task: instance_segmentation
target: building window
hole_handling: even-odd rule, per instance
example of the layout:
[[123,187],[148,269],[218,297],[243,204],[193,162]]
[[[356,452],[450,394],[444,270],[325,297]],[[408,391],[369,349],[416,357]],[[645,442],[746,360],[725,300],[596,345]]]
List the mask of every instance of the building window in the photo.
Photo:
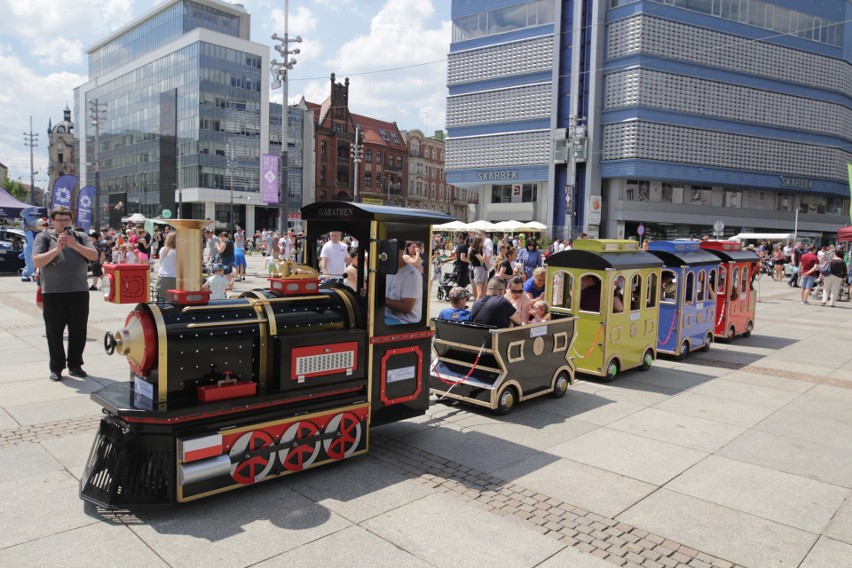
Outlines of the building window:
[[364,152],[364,160],[367,164],[372,162],[372,150],[367,148]]
[[538,184],[506,184],[504,185],[492,185],[491,198],[491,203],[527,203],[537,201],[537,190]]
[[381,165],[382,163],[382,155],[381,151],[377,151],[376,154],[376,163]]
[[368,171],[364,173],[364,187],[366,188],[371,187],[372,179],[372,172]]
[[726,208],[742,208],[742,190],[725,189],[724,196],[725,197],[724,204]]
[[327,152],[327,142],[325,141],[321,141],[321,146],[320,144],[321,153],[320,151],[321,156],[326,156]]

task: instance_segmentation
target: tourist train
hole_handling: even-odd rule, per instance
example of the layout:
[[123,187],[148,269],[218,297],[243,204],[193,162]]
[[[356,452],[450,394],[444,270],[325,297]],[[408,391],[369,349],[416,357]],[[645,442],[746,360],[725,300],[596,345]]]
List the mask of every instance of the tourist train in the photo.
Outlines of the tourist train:
[[[131,380],[113,384],[91,395],[104,412],[80,484],[80,498],[103,507],[132,509],[170,506],[360,455],[370,450],[370,427],[425,414],[432,395],[485,407],[505,415],[520,401],[546,395],[562,397],[580,372],[608,380],[632,367],[648,368],[670,342],[661,342],[661,272],[668,261],[638,249],[633,241],[590,240],[548,259],[547,299],[553,308],[550,321],[504,329],[468,323],[429,320],[428,277],[418,279],[417,301],[404,318],[391,298],[399,274],[407,270],[402,255],[405,241],[423,242],[423,258],[430,258],[433,225],[450,221],[448,216],[432,212],[357,203],[319,202],[302,208],[306,243],[316,243],[337,230],[358,242],[351,287],[317,273],[319,252],[306,245],[304,266],[282,261],[274,269],[267,288],[252,290],[226,300],[210,300],[200,281],[201,231],[210,221],[170,220],[177,230],[177,286],[164,298],[149,302],[149,272],[134,265],[105,265],[105,298],[110,302],[135,304],[121,329],[104,336],[105,350],[126,357]],[[745,277],[741,268],[728,267],[728,287]],[[599,287],[596,307],[589,291],[592,275]],[[675,336],[695,341],[678,327]],[[711,271],[705,272],[707,287],[713,286]]]

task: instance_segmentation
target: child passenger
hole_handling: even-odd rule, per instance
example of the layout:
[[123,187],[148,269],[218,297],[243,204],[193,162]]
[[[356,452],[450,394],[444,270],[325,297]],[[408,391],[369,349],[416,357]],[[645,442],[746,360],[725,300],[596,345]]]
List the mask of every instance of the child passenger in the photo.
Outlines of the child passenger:
[[226,288],[228,284],[228,280],[224,275],[224,267],[220,264],[214,264],[211,269],[213,274],[207,279],[203,286],[203,290],[211,290],[210,300],[221,300],[226,299]]
[[466,304],[468,297],[468,293],[466,289],[458,286],[452,288],[448,295],[451,307],[442,309],[438,316],[438,319],[454,321],[469,321],[472,313],[466,308]]
[[536,323],[550,321],[551,316],[548,303],[544,300],[535,300],[530,309],[530,323]]

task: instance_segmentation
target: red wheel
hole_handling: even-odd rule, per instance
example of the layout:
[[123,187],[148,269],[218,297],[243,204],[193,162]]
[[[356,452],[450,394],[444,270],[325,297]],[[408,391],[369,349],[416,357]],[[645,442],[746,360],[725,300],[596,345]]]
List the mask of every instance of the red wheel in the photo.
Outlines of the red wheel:
[[252,452],[271,446],[274,442],[272,437],[263,430],[248,432],[239,438],[229,452],[231,460],[243,458],[240,462],[232,463],[230,471],[232,477],[236,482],[244,484],[251,484],[261,481],[271,470],[273,463],[272,455],[266,454],[251,456]]
[[326,429],[326,433],[336,432],[333,439],[327,439],[323,441],[325,451],[332,459],[339,460],[351,456],[359,445],[361,436],[361,423],[357,416],[349,412],[336,415],[329,423]]
[[278,456],[284,468],[290,471],[300,471],[312,465],[319,453],[320,442],[318,439],[308,443],[302,443],[303,440],[317,436],[318,430],[316,425],[308,421],[302,421],[293,424],[283,433],[280,444],[288,447],[278,452]]

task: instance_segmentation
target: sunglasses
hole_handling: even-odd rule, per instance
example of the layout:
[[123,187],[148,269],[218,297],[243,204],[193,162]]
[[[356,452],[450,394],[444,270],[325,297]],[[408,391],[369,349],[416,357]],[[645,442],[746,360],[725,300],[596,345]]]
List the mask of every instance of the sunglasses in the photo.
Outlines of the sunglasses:
[[524,291],[521,289],[513,289],[509,291],[513,294],[520,294]]

